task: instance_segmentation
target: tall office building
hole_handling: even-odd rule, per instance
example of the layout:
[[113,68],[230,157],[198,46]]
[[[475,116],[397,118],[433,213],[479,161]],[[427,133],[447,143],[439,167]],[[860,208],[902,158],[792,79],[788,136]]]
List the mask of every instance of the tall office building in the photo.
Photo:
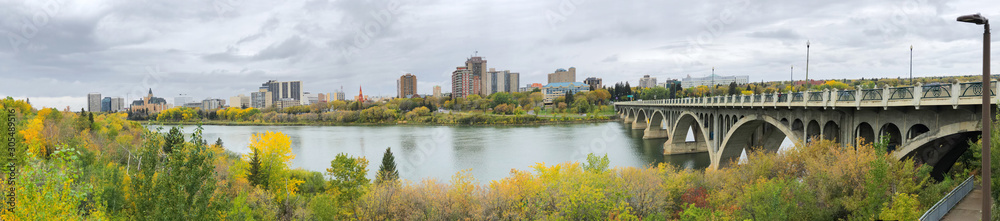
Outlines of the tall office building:
[[124,108],[124,98],[120,97],[116,97],[111,99],[111,105],[110,103],[111,108],[111,112],[115,112],[122,111]]
[[548,74],[548,84],[555,83],[559,83],[576,82],[576,68],[571,66],[568,70],[563,68],[558,69],[553,73]]
[[345,92],[341,91],[337,91],[339,92],[334,92],[333,100],[345,101],[346,100],[346,96]]
[[101,101],[101,112],[110,112],[111,110],[111,102],[112,98],[110,97],[104,97]]
[[417,77],[409,73],[401,76],[397,82],[398,98],[408,98],[412,97],[417,94]]
[[251,102],[250,107],[256,108],[260,109],[269,107],[273,105],[272,94],[269,90],[269,86],[262,85],[257,92],[251,92]]
[[488,95],[488,90],[487,92],[488,84],[487,86],[485,80],[485,76],[487,73],[487,61],[480,57],[478,56],[467,59],[466,64],[466,68],[471,71],[473,78],[477,78],[481,80],[480,85],[476,86],[479,90],[474,93],[484,96]]
[[441,86],[434,86],[433,89],[433,96],[436,97],[441,97]]
[[93,112],[100,112],[101,110],[101,104],[102,100],[101,95],[100,93],[89,93],[88,96],[88,110],[86,111]]
[[639,88],[651,88],[656,86],[657,84],[656,80],[657,81],[655,77],[650,77],[650,75],[644,75],[644,77],[639,80]]
[[459,66],[461,67],[457,67],[452,76],[452,97],[466,97],[473,94],[477,94],[482,91],[480,88],[481,82],[479,77],[474,75],[472,70],[468,69],[468,67],[463,67]]
[[275,80],[270,80],[261,86],[266,86],[271,93],[271,102],[276,103],[277,101],[281,101],[286,98],[289,98],[297,101],[304,102],[303,100],[302,81],[295,81],[279,82]]
[[488,96],[489,95],[500,92],[506,92],[508,93],[517,92],[519,83],[519,73],[511,73],[509,70],[497,71],[495,69],[491,68],[487,73],[484,78],[485,84],[487,88],[484,95]]
[[589,77],[584,80],[584,83],[589,85],[590,86],[590,90],[592,91],[603,88],[602,79],[602,78],[593,77]]

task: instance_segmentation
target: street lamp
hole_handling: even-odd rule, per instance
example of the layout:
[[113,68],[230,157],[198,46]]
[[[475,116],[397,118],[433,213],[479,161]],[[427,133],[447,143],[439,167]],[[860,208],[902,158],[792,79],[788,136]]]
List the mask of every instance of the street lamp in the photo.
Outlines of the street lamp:
[[806,68],[805,79],[807,84],[810,83],[808,75],[809,73],[809,59],[810,43],[807,39],[807,63]]
[[982,94],[982,136],[981,140],[982,146],[982,184],[983,195],[982,220],[990,220],[991,216],[991,206],[992,202],[991,195],[991,175],[990,160],[991,128],[990,91],[991,84],[990,77],[990,31],[988,19],[978,14],[958,16],[957,21],[961,22],[972,23],[979,25],[984,25],[983,64],[982,86],[984,90]]
[[913,47],[911,44],[910,51],[910,72],[909,70],[910,78],[910,82],[912,86],[913,84],[912,67],[913,48]]

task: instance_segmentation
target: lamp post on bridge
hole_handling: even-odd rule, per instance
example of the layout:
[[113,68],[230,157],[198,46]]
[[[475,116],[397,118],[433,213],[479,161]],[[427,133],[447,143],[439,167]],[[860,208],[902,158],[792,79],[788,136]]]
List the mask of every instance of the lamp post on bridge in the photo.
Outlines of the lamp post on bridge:
[[911,44],[910,51],[910,65],[909,69],[910,81],[911,86],[914,85],[913,80],[912,69],[913,47]]
[[991,220],[991,206],[992,202],[991,195],[991,165],[990,161],[991,127],[992,120],[991,114],[990,89],[991,85],[990,76],[990,31],[988,19],[978,14],[958,16],[957,21],[961,22],[972,23],[979,25],[984,25],[983,62],[983,72],[981,84],[983,88],[982,99],[982,136],[981,140],[982,146],[982,184],[983,195],[982,220]]

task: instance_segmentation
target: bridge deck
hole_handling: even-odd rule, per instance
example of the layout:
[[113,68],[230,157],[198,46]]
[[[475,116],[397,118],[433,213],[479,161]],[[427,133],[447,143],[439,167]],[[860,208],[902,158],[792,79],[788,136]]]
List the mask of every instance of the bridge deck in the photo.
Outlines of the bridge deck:
[[946,221],[973,220],[979,220],[982,215],[982,192],[981,188],[977,187],[967,195],[950,211],[940,220]]

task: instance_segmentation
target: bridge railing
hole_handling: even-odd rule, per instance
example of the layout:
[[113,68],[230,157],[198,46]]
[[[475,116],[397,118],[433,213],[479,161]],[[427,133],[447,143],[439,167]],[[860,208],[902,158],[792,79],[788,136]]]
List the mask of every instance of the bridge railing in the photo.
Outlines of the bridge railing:
[[[969,83],[962,83],[960,84],[962,91],[961,97],[979,96],[983,96],[983,88],[982,82],[971,82]],[[990,96],[995,95],[994,89],[997,81],[991,81]]]
[[[769,94],[731,95],[652,100],[627,102],[616,102],[617,105],[632,104],[659,105],[706,106],[777,106],[833,107],[851,107],[892,106],[914,106],[918,107],[924,105],[968,105],[973,103],[973,97],[980,97],[985,90],[981,82],[968,82],[964,83],[923,85],[919,84],[911,87],[891,87],[887,86],[876,88],[852,90],[831,90],[798,92],[786,94],[773,93]],[[998,81],[991,81],[988,89],[993,96],[998,89]]]
[[856,101],[856,91],[854,90],[844,90],[846,91],[842,91],[838,92],[837,99],[837,101]]
[[807,101],[822,101],[822,93],[824,92],[809,92],[809,100]]
[[891,93],[889,97],[890,100],[907,99],[912,99],[913,97],[913,87],[897,87],[895,88],[891,88]]
[[881,89],[863,89],[862,92],[862,99],[863,101],[882,100],[883,95],[882,97],[883,90]]
[[928,85],[922,86],[923,94],[920,98],[947,98],[951,97],[952,85],[950,84],[939,84],[937,85]]

